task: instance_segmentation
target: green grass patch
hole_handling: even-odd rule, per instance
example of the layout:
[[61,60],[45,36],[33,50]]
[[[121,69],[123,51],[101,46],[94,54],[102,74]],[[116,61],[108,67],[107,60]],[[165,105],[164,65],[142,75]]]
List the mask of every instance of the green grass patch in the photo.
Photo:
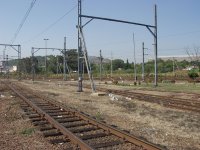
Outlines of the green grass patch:
[[98,111],[95,115],[96,120],[100,121],[104,120],[104,119],[101,113]]
[[180,92],[195,93],[199,93],[200,89],[200,84],[187,83],[183,84],[178,84],[164,83],[160,83],[156,88],[154,87],[155,88],[150,87],[150,89],[152,89],[160,91],[176,92]]
[[158,90],[164,91],[179,92],[195,93],[196,93],[198,94],[200,90],[200,84],[187,83],[185,84],[160,84],[158,87],[157,86]]
[[19,133],[26,136],[28,136],[32,135],[35,131],[35,129],[33,128],[26,128],[24,129]]
[[195,93],[199,94],[200,88],[200,83],[174,83],[176,84],[172,83],[158,83],[158,85],[156,88],[153,83],[141,83],[141,85],[137,84],[138,85],[130,84],[132,85],[128,84],[124,84],[124,83],[122,84],[117,84],[117,86],[123,86],[131,89],[144,90],[160,91],[169,92],[180,92],[191,93]]

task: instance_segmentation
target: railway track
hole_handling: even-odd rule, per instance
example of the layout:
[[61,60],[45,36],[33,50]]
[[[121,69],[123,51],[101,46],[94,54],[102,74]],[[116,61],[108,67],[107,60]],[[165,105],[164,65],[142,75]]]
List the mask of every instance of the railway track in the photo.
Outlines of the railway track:
[[127,97],[136,99],[149,102],[156,103],[166,107],[178,109],[191,111],[200,113],[200,101],[196,100],[183,99],[175,98],[171,98],[167,96],[151,95],[152,94],[137,93],[132,91],[124,90],[119,90],[109,89],[99,88],[100,91],[102,91],[115,94],[117,95],[121,95]]
[[[156,103],[165,107],[176,109],[186,110],[200,113],[200,100],[190,99],[174,98],[169,96],[151,95],[153,94],[138,93],[133,91],[127,90],[121,90],[111,89],[99,87],[96,87],[97,91],[103,91],[101,92],[111,93],[117,95],[119,95],[130,98],[153,103]],[[92,88],[88,85],[84,85],[84,88]],[[73,86],[77,86],[74,84],[69,84],[69,85]]]
[[98,149],[102,150],[104,149],[137,150],[159,150],[163,148],[133,136],[126,132],[105,124],[94,119],[85,114],[69,108],[60,103],[55,100],[48,99],[38,93],[34,93],[31,89],[24,89],[24,88],[15,84],[7,83],[7,86],[15,93],[25,102],[21,106],[28,116],[35,126],[36,125],[40,129],[45,137],[49,137],[51,143],[56,144],[63,143],[61,144],[66,145],[65,149],[78,149],[85,150]]

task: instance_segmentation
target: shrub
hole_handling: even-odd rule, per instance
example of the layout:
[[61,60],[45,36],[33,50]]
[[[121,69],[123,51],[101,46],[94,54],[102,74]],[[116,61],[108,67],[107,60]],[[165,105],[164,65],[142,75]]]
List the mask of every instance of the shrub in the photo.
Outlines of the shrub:
[[198,70],[197,69],[193,69],[188,72],[188,76],[194,80],[195,78],[199,77]]

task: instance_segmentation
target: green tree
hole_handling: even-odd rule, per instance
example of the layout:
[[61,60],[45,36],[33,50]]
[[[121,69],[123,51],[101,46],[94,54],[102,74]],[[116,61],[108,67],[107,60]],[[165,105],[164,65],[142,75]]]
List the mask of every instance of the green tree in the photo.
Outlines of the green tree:
[[20,63],[21,71],[22,72],[26,74],[29,73],[31,73],[32,67],[32,65],[31,58],[26,57],[26,58],[21,59]]
[[130,69],[130,64],[127,58],[126,63],[124,66],[124,68],[125,70]]
[[183,69],[190,65],[190,63],[188,61],[184,60],[183,61],[177,62],[178,67],[180,67],[180,69]]
[[124,68],[124,61],[120,59],[115,59],[115,61],[114,59],[112,63],[113,65],[113,70],[117,70],[119,68]]
[[[193,46],[195,47],[192,49],[186,49],[186,51],[191,60],[192,64],[197,67],[198,67],[198,71],[200,72],[200,47]],[[192,51],[194,52],[191,52]]]
[[48,68],[48,72],[55,74],[57,73],[57,66],[58,68],[58,72],[61,73],[63,72],[63,57],[64,56],[60,55],[55,56],[51,55],[49,56],[48,57],[48,66],[47,64]]
[[78,61],[77,60],[78,56],[77,49],[71,49],[67,51],[66,54],[68,56],[66,56],[68,67],[69,65],[69,68],[75,71],[76,70],[77,72],[78,68]]

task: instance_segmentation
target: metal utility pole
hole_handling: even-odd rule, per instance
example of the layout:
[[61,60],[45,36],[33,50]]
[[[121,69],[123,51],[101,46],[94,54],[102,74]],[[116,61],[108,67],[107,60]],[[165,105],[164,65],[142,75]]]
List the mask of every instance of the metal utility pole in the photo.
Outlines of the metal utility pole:
[[135,49],[135,43],[134,32],[133,34],[133,38],[134,52],[134,82],[137,82],[137,77],[136,66],[136,62]]
[[88,57],[87,49],[85,39],[82,31],[80,27],[79,26],[79,31],[81,40],[81,44],[83,49],[83,56],[85,57],[83,57],[85,61],[88,74],[89,79],[91,84],[92,92],[95,92],[96,88],[95,90],[95,87],[93,79],[91,67]]
[[5,61],[6,59],[5,54],[6,46],[5,49],[3,51],[3,62],[2,66],[3,64],[3,69],[5,69]]
[[59,66],[58,55],[56,57],[57,61],[57,65],[55,66],[57,66],[56,71],[57,71],[57,75],[58,77],[59,70]]
[[8,55],[6,55],[6,68],[5,66],[6,70],[7,80],[9,77],[9,72],[8,59]]
[[142,81],[144,81],[144,41],[142,44]]
[[155,53],[154,51],[155,55],[155,78],[154,85],[155,87],[159,84],[157,84],[158,80],[158,76],[157,71],[158,73],[157,68],[157,48],[158,50],[157,41],[157,6],[156,4],[154,10],[155,8],[154,12],[155,10],[155,21],[154,36],[154,49]]
[[21,63],[20,65],[21,59],[21,46],[18,46],[18,67],[17,65],[18,75],[19,76],[18,80],[21,80],[21,65],[20,67]]
[[45,49],[46,47],[45,52],[45,71],[47,75],[47,41],[50,40],[45,38],[44,41],[45,39]]
[[112,78],[113,71],[113,67],[112,60],[113,62],[112,50],[111,52],[111,76]]
[[[144,76],[145,78],[145,72],[144,69],[145,71],[144,62],[144,57],[145,55],[144,50],[148,48],[144,48],[144,41],[142,44],[142,81],[146,80],[145,79]],[[146,55],[147,55],[147,54],[146,53]]]
[[33,46],[31,50],[32,58],[31,56],[32,68],[32,81],[34,81],[35,77],[34,79],[35,75],[35,69],[34,56],[34,49]]
[[175,60],[173,56],[173,74],[175,78]]
[[83,76],[82,79],[84,79],[85,75],[85,61],[83,59],[82,63],[83,73],[82,71]]
[[102,81],[102,63],[103,57],[102,59],[101,49],[100,52],[100,81]]
[[[78,89],[78,90],[76,91],[81,92],[83,91],[82,86],[82,70],[83,72],[82,63],[82,57],[81,59],[82,55],[82,46],[81,42],[80,31],[81,29],[82,31],[82,17],[81,19],[82,11],[82,5],[81,0],[78,0]],[[81,28],[80,30],[79,29],[80,28]]]
[[64,37],[64,45],[63,58],[63,68],[64,78],[62,79],[67,80],[66,69],[66,37]]

